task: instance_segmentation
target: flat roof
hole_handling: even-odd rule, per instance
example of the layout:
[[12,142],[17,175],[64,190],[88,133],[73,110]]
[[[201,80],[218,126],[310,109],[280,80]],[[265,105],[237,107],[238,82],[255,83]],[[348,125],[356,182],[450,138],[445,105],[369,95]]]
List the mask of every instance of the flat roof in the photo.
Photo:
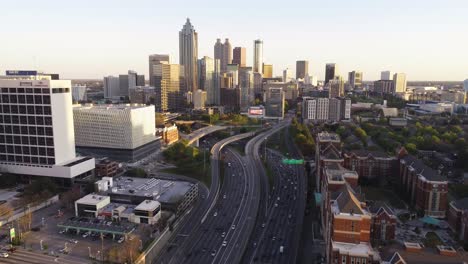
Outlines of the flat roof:
[[174,203],[180,200],[194,185],[194,183],[183,181],[173,181],[164,179],[152,178],[117,177],[113,180],[113,187],[109,188],[108,193],[109,195],[116,194],[132,196],[146,197],[147,200],[155,200],[161,203]]
[[332,246],[333,250],[339,249],[340,253],[342,253],[347,254],[351,256],[359,256],[366,257],[372,255],[374,260],[380,260],[380,256],[378,252],[374,250],[370,244],[366,243],[361,243],[357,244],[351,243],[337,242],[333,241]]
[[318,137],[320,141],[340,141],[340,139],[339,135],[335,133],[322,132],[318,134]]
[[153,200],[145,200],[137,206],[136,205],[135,210],[150,211],[152,211],[160,207],[160,202]]
[[96,194],[89,194],[85,196],[77,200],[76,199],[76,203],[83,204],[91,205],[95,205],[103,201],[104,200],[109,198],[109,196],[100,195]]
[[96,105],[88,104],[86,105],[73,105],[74,109],[74,110],[85,111],[99,110],[103,111],[114,110],[128,110],[152,107],[144,104],[114,104]]

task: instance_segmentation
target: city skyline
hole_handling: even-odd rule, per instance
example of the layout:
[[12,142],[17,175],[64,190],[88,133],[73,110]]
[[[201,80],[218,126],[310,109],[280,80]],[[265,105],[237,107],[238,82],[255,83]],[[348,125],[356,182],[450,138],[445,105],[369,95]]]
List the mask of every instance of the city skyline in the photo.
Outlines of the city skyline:
[[[161,2],[139,1],[131,6],[124,2],[99,2],[90,7],[91,2],[65,3],[50,0],[39,3],[24,1],[29,8],[25,11],[22,6],[6,2],[3,7],[10,11],[0,18],[4,25],[11,25],[11,21],[15,21],[15,27],[7,27],[2,31],[10,36],[0,46],[1,71],[9,69],[34,69],[59,72],[64,78],[79,79],[100,79],[104,76],[122,74],[130,69],[148,76],[147,59],[149,54],[170,54],[172,63],[179,62],[178,33],[188,17],[199,34],[199,45],[198,58],[205,56],[214,57],[213,46],[217,38],[229,38],[233,47],[245,47],[247,51],[247,65],[252,67],[254,39],[260,39],[264,42],[263,60],[274,66],[273,76],[279,76],[286,67],[295,71],[296,60],[309,60],[309,73],[323,80],[326,63],[337,63],[340,67],[340,75],[346,78],[348,72],[355,70],[365,73],[364,81],[378,80],[381,71],[405,72],[409,81],[418,80],[463,81],[467,77],[468,54],[463,46],[468,40],[464,31],[468,25],[468,20],[464,15],[468,3],[461,1],[452,1],[441,3],[425,0],[423,9],[420,1],[388,1],[377,3],[363,0],[351,3],[342,2],[338,5],[313,1],[305,3],[295,2],[280,10],[271,5],[264,6],[260,3],[251,3],[262,7],[264,14],[255,16],[256,8],[242,9],[242,3],[231,8],[222,7],[221,3],[210,5],[210,12],[202,11],[208,2],[187,3],[182,9],[177,3],[165,3],[161,6]],[[31,20],[39,11],[41,15],[41,20]],[[133,16],[127,16],[128,8],[132,8]],[[276,15],[284,15],[282,19],[277,19]]]

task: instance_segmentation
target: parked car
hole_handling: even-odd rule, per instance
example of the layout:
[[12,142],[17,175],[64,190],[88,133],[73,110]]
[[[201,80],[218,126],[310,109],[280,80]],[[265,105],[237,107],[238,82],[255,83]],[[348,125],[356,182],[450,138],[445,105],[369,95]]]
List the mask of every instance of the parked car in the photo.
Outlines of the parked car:
[[0,256],[3,258],[8,258],[9,256],[9,254],[5,252],[1,252],[3,253],[0,253]]

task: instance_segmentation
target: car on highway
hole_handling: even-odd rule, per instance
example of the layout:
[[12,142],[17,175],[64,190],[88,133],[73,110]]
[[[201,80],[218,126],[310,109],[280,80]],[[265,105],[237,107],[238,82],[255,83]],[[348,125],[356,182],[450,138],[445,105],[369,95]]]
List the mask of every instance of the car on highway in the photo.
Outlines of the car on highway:
[[219,214],[216,212],[212,215],[215,217]]
[[234,230],[236,226],[234,224],[233,226],[232,224],[231,229]]
[[261,227],[264,228],[265,228],[266,224],[265,226],[265,223],[262,223]]
[[76,244],[78,243],[78,240],[74,239],[70,239],[69,241],[68,239],[68,242]]
[[221,235],[222,239],[223,238],[226,236],[226,232],[223,232]]
[[124,242],[125,238],[123,237],[119,237],[121,238],[117,241],[120,245],[120,243]]
[[212,250],[211,255],[212,256],[214,257],[216,254],[216,250]]
[[90,232],[86,232],[81,236],[84,238],[88,237],[90,234]]
[[225,195],[223,195],[223,199],[226,199],[227,196]]
[[3,258],[8,258],[9,256],[9,254],[5,252],[1,252],[3,253],[0,253],[0,256]]
[[63,234],[67,231],[64,229],[62,230],[61,231],[60,229],[59,234]]
[[222,244],[223,247],[226,247],[227,246],[227,242],[225,239]]

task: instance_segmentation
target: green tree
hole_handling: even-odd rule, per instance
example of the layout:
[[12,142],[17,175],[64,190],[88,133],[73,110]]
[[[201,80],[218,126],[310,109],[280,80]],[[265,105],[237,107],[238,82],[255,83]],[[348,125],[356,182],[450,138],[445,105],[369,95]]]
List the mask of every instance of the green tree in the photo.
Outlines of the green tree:
[[417,146],[413,143],[407,143],[405,146],[405,148],[408,152],[412,154],[416,154],[417,152]]

